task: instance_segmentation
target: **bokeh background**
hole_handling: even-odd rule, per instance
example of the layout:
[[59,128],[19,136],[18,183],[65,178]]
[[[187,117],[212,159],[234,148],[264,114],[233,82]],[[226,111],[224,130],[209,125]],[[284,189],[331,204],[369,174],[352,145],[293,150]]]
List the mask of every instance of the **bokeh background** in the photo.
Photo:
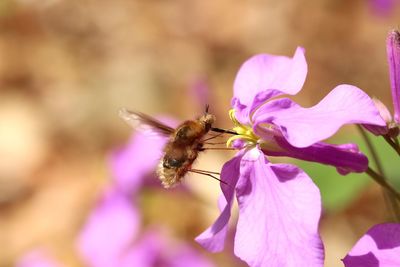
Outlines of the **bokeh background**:
[[[354,84],[392,108],[385,48],[385,39],[388,31],[399,26],[400,11],[397,1],[337,0],[257,0],[253,1],[169,0],[0,0],[0,267],[14,266],[27,253],[39,249],[64,266],[87,266],[77,251],[76,238],[101,193],[110,183],[109,157],[112,151],[127,142],[133,131],[117,117],[119,107],[126,107],[153,115],[168,115],[179,120],[192,118],[203,112],[205,103],[209,103],[220,127],[231,127],[227,114],[232,96],[232,84],[238,68],[249,57],[257,53],[268,53],[292,56],[297,46],[305,47],[309,72],[303,91],[294,98],[304,107],[315,104],[339,83]],[[358,238],[372,225],[387,219],[380,188],[364,175],[339,176],[333,168],[301,162],[294,162],[304,168],[321,188],[324,204],[321,232],[326,250],[326,266],[342,266],[340,261]],[[169,192],[158,186],[138,192],[143,228],[158,225],[171,239],[187,243],[217,266],[247,266],[232,256],[232,244],[222,254],[207,253],[192,241],[195,237],[211,224],[218,214],[216,202],[219,194],[219,184],[207,177],[189,175],[184,183],[192,192],[189,196],[175,191]],[[379,138],[373,138],[387,172],[395,184],[400,170],[395,153]],[[198,168],[216,171],[231,156],[231,152],[206,152],[197,161]],[[331,142],[357,142],[364,152],[368,152],[355,126],[344,127]]]

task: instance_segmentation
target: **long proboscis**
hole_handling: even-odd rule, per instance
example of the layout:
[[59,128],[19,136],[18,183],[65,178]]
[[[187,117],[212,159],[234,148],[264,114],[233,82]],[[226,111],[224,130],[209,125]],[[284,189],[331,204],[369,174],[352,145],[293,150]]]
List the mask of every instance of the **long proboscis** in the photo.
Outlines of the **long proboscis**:
[[233,131],[219,128],[213,127],[209,130],[220,133],[225,133],[234,135],[238,135],[239,134]]

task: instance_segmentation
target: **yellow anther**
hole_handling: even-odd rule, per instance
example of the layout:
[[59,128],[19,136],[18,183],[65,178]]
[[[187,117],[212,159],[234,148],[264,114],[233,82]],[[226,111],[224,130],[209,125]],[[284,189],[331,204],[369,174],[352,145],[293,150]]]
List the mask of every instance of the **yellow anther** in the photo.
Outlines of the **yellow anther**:
[[235,111],[236,110],[232,109],[229,112],[229,116],[235,126],[233,129],[237,134],[238,135],[233,136],[227,140],[227,146],[231,148],[233,141],[234,141],[239,139],[244,141],[249,144],[247,145],[252,145],[256,144],[259,139],[260,138],[256,135],[255,135],[251,126],[244,125],[242,124],[236,119],[235,115]]

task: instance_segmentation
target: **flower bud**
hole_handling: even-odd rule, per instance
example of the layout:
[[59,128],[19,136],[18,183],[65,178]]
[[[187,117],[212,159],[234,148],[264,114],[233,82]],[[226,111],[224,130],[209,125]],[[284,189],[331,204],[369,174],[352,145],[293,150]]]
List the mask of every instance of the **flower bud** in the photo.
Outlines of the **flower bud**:
[[393,101],[394,111],[394,120],[396,123],[400,123],[400,33],[396,30],[392,30],[388,35],[386,44],[389,68],[390,80],[392,97]]

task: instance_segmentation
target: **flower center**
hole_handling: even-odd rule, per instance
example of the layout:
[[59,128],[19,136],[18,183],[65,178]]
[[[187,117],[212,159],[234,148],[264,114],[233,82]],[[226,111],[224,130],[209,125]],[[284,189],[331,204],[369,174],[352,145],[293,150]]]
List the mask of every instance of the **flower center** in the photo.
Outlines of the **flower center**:
[[252,146],[256,144],[260,138],[254,133],[252,127],[250,126],[245,125],[241,124],[236,118],[235,115],[235,111],[236,110],[233,109],[229,110],[229,116],[235,126],[233,127],[233,131],[234,131],[238,134],[231,137],[227,140],[227,147],[235,147],[234,142],[234,141],[239,140],[240,140],[246,143],[245,146]]
[[[269,151],[279,152],[283,150],[276,141],[274,137],[280,133],[276,131],[273,125],[269,124],[258,125],[257,128],[263,135],[261,137],[254,133],[252,126],[248,125],[243,125],[236,119],[235,114],[235,110],[231,109],[229,112],[229,118],[233,121],[234,125],[233,130],[238,134],[231,137],[227,140],[227,147],[232,147],[238,149],[245,148],[243,147],[249,148],[258,145],[262,149]],[[239,145],[234,141],[240,141]]]

